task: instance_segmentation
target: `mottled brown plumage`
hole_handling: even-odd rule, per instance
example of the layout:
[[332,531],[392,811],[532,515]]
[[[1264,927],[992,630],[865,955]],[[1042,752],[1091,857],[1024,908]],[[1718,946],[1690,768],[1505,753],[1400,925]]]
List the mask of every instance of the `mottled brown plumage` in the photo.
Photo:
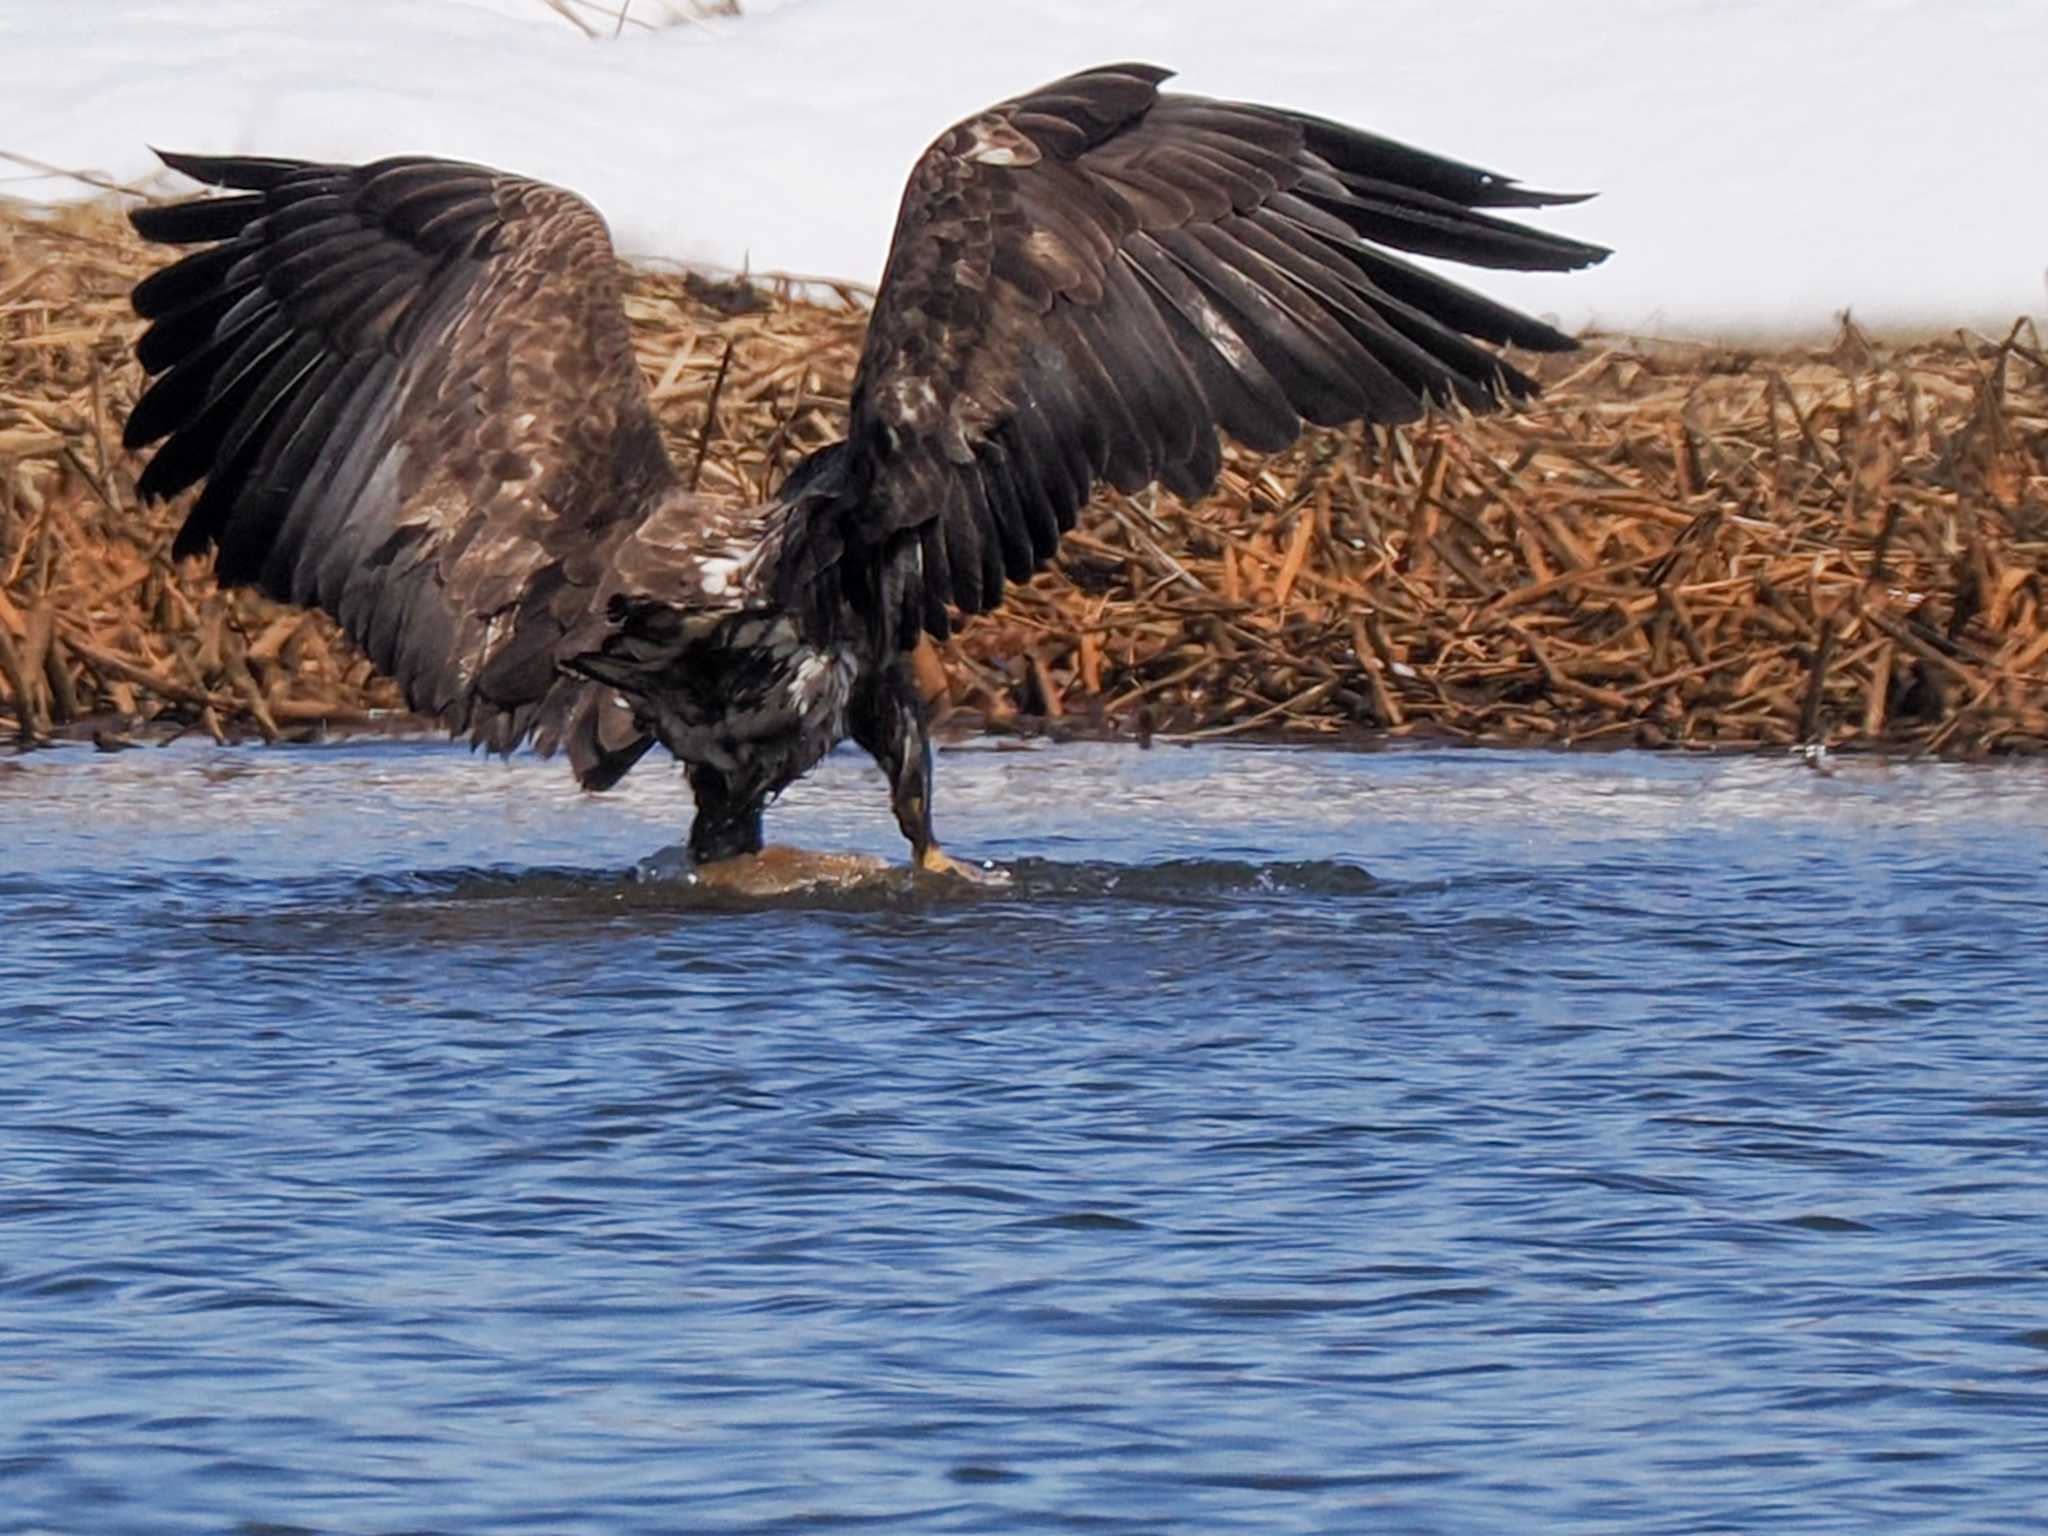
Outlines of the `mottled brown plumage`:
[[216,548],[220,579],[332,612],[419,708],[501,751],[531,734],[552,751],[576,714],[594,715],[596,688],[558,668],[567,637],[601,619],[600,591],[618,548],[676,485],[633,361],[608,234],[599,216],[571,193],[480,168],[431,160],[394,160],[360,168],[165,156],[174,167],[244,195],[135,211],[144,235],[173,242],[226,239],[137,285],[135,308],[154,322],[137,347],[146,368],[163,370],[128,419],[130,447],[171,434],[140,479],[144,497],[168,495],[208,479],[174,546],[180,555]]
[[1535,386],[1469,337],[1550,351],[1570,347],[1569,338],[1367,242],[1486,265],[1566,269],[1598,261],[1606,252],[1473,210],[1568,201],[1326,121],[1259,106],[1158,93],[1164,70],[1123,64],[1064,80],[949,129],[913,169],[862,357],[840,474],[852,487],[819,563],[846,546],[857,566],[847,590],[857,607],[880,607],[901,588],[904,612],[872,614],[893,635],[948,632],[947,607],[982,612],[1049,558],[1098,481],[1130,492],[1156,480],[1190,500],[1208,491],[1220,467],[1217,428],[1259,451],[1278,451],[1310,423],[1414,420],[1430,401],[1486,409]]
[[1158,93],[1165,71],[1125,64],[1069,77],[952,128],[913,168],[855,384],[848,439],[809,458],[765,507],[729,508],[687,494],[663,450],[630,346],[604,223],[572,193],[483,168],[415,158],[354,167],[166,156],[171,164],[237,195],[137,211],[145,236],[207,247],[139,284],[135,307],[153,322],[137,350],[156,379],[128,421],[131,448],[166,438],[141,478],[148,497],[208,482],[178,537],[180,553],[214,549],[221,577],[332,611],[418,707],[499,751],[530,737],[546,752],[566,740],[583,783],[608,785],[657,738],[685,762],[700,807],[691,850],[706,859],[759,848],[761,807],[849,731],[889,772],[899,820],[922,862],[930,862],[929,759],[922,712],[899,659],[921,631],[947,632],[950,611],[983,612],[1051,557],[1096,483],[1203,494],[1219,469],[1218,430],[1262,451],[1290,443],[1306,423],[1413,420],[1431,401],[1484,409],[1534,388],[1478,341],[1555,350],[1572,344],[1552,329],[1403,261],[1385,247],[1494,266],[1576,268],[1606,253],[1478,211],[1564,200],[1326,121],[1264,107]]

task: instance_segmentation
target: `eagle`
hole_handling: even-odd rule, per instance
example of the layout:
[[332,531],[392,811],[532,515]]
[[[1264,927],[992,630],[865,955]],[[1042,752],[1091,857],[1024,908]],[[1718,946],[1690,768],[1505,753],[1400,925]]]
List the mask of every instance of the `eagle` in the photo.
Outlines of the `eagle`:
[[853,384],[845,438],[803,458],[758,507],[695,494],[668,455],[632,348],[608,226],[572,191],[474,164],[410,156],[361,165],[163,153],[167,165],[225,193],[132,210],[147,240],[196,248],[134,287],[146,387],[124,426],[129,449],[158,445],[137,481],[145,502],[203,486],[175,536],[175,556],[211,553],[219,580],[329,612],[420,711],[492,752],[564,750],[585,789],[611,787],[658,742],[681,763],[696,804],[687,853],[699,868],[760,853],[766,806],[848,735],[880,765],[915,867],[967,874],[934,840],[928,717],[907,654],[1045,566],[1098,484],[1200,498],[1220,473],[1219,432],[1259,453],[1283,450],[1310,424],[1408,423],[1435,405],[1484,411],[1534,395],[1535,383],[1485,344],[1567,351],[1572,338],[1407,258],[1516,269],[1578,270],[1609,253],[1493,213],[1578,201],[1307,113],[1161,90],[1170,71],[1131,62],[1074,73],[965,120],[939,136],[912,168]]

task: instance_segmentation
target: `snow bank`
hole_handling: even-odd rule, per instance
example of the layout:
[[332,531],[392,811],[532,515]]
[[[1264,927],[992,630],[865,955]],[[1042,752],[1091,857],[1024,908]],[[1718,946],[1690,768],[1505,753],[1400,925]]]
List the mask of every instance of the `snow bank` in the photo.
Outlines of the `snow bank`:
[[[2048,7],[2035,0],[1608,0],[1197,0],[1104,6],[1099,0],[744,0],[744,18],[587,38],[535,0],[211,0],[15,0],[0,13],[0,152],[129,184],[152,174],[145,145],[355,159],[422,150],[514,168],[574,186],[605,211],[629,255],[874,280],[906,167],[947,122],[1039,81],[1090,63],[1133,57],[1178,67],[1186,89],[1316,110],[1553,187],[1600,189],[1599,201],[1549,216],[1555,226],[1618,247],[1606,267],[1574,276],[1488,275],[1488,291],[1568,323],[1694,335],[1815,329],[1845,305],[1874,325],[1996,324],[2044,307],[2048,211],[2038,73],[2048,54]],[[0,163],[0,193],[43,201],[90,194],[89,186]]]

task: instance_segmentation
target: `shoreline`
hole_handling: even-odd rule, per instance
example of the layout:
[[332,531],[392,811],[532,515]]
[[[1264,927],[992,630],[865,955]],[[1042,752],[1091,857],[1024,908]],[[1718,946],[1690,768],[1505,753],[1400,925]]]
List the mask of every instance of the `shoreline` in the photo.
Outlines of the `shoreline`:
[[[1048,572],[916,659],[940,728],[1166,741],[1235,738],[1376,745],[1418,738],[1491,746],[1865,751],[1972,758],[2048,751],[2048,351],[2025,320],[2005,335],[1887,344],[1843,320],[1822,349],[1589,339],[1577,355],[1529,360],[1547,393],[1519,415],[1317,433],[1271,459],[1232,451],[1216,492],[1190,509],[1164,493],[1098,494]],[[104,206],[35,215],[0,208],[0,735],[31,743],[99,717],[273,740],[403,704],[327,619],[215,586],[197,562],[170,563],[166,550],[183,505],[138,510],[118,425],[139,388],[126,288],[158,259]],[[797,455],[838,435],[864,319],[849,288],[837,308],[738,283],[629,268],[628,316],[672,454],[712,494],[757,498]]]

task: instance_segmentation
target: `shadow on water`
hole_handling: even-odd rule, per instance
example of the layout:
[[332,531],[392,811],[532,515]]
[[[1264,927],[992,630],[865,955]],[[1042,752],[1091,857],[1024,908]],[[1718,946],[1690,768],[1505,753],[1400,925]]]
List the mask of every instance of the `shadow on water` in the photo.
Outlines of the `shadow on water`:
[[445,868],[296,886],[282,905],[248,903],[210,915],[206,923],[217,932],[263,931],[282,937],[295,929],[344,923],[366,939],[382,934],[409,939],[500,940],[624,927],[657,931],[693,917],[1002,914],[1128,909],[1195,912],[1252,903],[1347,902],[1389,898],[1395,890],[1356,865],[1334,860],[1253,861],[1191,858],[1144,864],[1021,858],[993,866],[1009,878],[1002,884],[981,885],[895,866],[851,880],[822,881],[768,894],[738,892],[686,878],[648,878],[635,869],[612,871],[556,867]]

